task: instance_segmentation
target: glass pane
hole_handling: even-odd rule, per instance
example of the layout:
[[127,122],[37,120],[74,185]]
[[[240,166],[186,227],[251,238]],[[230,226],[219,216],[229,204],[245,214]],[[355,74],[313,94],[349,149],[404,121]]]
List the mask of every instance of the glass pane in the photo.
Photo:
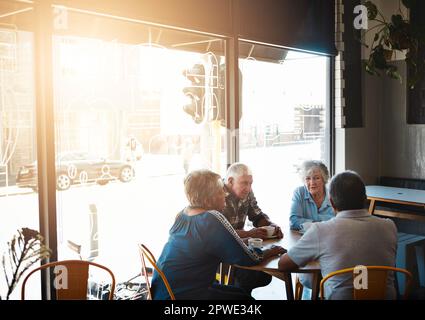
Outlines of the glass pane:
[[254,190],[264,211],[270,213],[272,220],[284,224],[288,223],[290,203],[293,190],[302,183],[297,173],[298,167],[304,160],[311,159],[323,160],[328,165],[330,147],[328,114],[329,110],[328,98],[329,86],[329,62],[327,57],[240,42],[240,63],[242,88],[242,116],[240,122],[240,159],[252,168],[254,176]]
[[[0,254],[5,255],[7,267],[9,259],[7,242],[11,241],[17,230],[25,227],[39,230],[37,189],[36,168],[37,153],[36,148],[34,74],[34,55],[33,12],[31,4],[16,1],[0,1],[0,8],[0,209],[1,214],[0,221],[1,228],[0,237]],[[40,299],[40,280],[27,287],[27,298]],[[7,287],[2,269],[0,280],[0,297],[6,298]],[[9,299],[20,299],[20,282]]]
[[127,280],[141,272],[137,244],[144,243],[158,255],[167,238],[174,218],[186,203],[183,188],[183,178],[188,171],[199,168],[208,168],[220,174],[225,172],[226,155],[224,117],[225,42],[221,39],[85,14],[66,11],[66,29],[56,28],[54,39],[54,90],[56,123],[59,258],[80,257],[109,266],[121,282]]

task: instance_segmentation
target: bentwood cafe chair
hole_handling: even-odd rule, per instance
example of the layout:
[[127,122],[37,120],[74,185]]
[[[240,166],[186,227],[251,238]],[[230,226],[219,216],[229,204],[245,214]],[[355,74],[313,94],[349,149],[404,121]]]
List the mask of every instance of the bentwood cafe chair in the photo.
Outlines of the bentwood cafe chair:
[[89,295],[88,293],[89,275],[89,267],[98,269],[107,275],[110,281],[108,284],[103,284],[102,287],[108,287],[109,292],[108,297],[109,301],[113,299],[115,286],[115,278],[113,272],[108,268],[102,265],[90,261],[78,260],[64,260],[45,264],[33,270],[24,278],[21,289],[21,299],[25,300],[26,287],[28,279],[37,272],[46,269],[53,268],[54,279],[53,283],[56,289],[56,300],[87,300]]

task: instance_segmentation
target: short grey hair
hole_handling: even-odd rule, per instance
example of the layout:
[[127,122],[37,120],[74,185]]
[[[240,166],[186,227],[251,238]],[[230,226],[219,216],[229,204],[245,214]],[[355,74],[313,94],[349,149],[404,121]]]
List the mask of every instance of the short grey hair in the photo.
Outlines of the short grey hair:
[[325,185],[329,180],[329,173],[328,169],[325,164],[321,161],[317,160],[307,160],[302,163],[300,167],[300,175],[303,181],[304,181],[311,171],[315,169],[319,169]]
[[242,163],[233,163],[228,169],[226,174],[225,181],[227,183],[229,182],[229,178],[237,178],[244,175],[252,175],[252,172],[250,168],[246,165]]
[[208,208],[212,196],[213,198],[217,192],[223,189],[223,183],[219,175],[209,170],[196,170],[191,172],[185,177],[184,182],[185,193],[191,207]]
[[363,181],[359,174],[353,171],[345,171],[334,176],[330,182],[329,191],[330,197],[334,205],[338,211],[351,210],[355,210],[364,209],[365,207],[367,197],[366,196],[366,189]]

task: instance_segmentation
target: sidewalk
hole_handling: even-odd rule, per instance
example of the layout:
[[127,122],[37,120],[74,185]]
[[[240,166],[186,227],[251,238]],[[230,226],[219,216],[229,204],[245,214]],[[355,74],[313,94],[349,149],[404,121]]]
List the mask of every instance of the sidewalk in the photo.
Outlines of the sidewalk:
[[20,188],[16,186],[9,186],[7,187],[0,187],[0,197],[8,196],[12,196],[25,194],[29,194],[35,192],[30,188]]

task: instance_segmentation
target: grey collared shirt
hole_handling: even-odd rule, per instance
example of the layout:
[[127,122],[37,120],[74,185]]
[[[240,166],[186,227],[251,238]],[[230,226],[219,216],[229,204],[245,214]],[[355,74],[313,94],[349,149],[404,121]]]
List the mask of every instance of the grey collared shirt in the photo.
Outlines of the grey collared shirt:
[[[314,223],[296,244],[288,252],[289,257],[299,266],[303,266],[314,260],[320,261],[322,276],[341,269],[353,267],[360,265],[395,266],[397,243],[397,230],[393,221],[370,215],[366,210],[340,211],[335,218],[327,221]],[[351,274],[330,278],[325,285],[325,298],[330,299],[352,299],[353,278]],[[387,287],[388,298],[393,298],[395,294],[393,275],[390,275]]]

